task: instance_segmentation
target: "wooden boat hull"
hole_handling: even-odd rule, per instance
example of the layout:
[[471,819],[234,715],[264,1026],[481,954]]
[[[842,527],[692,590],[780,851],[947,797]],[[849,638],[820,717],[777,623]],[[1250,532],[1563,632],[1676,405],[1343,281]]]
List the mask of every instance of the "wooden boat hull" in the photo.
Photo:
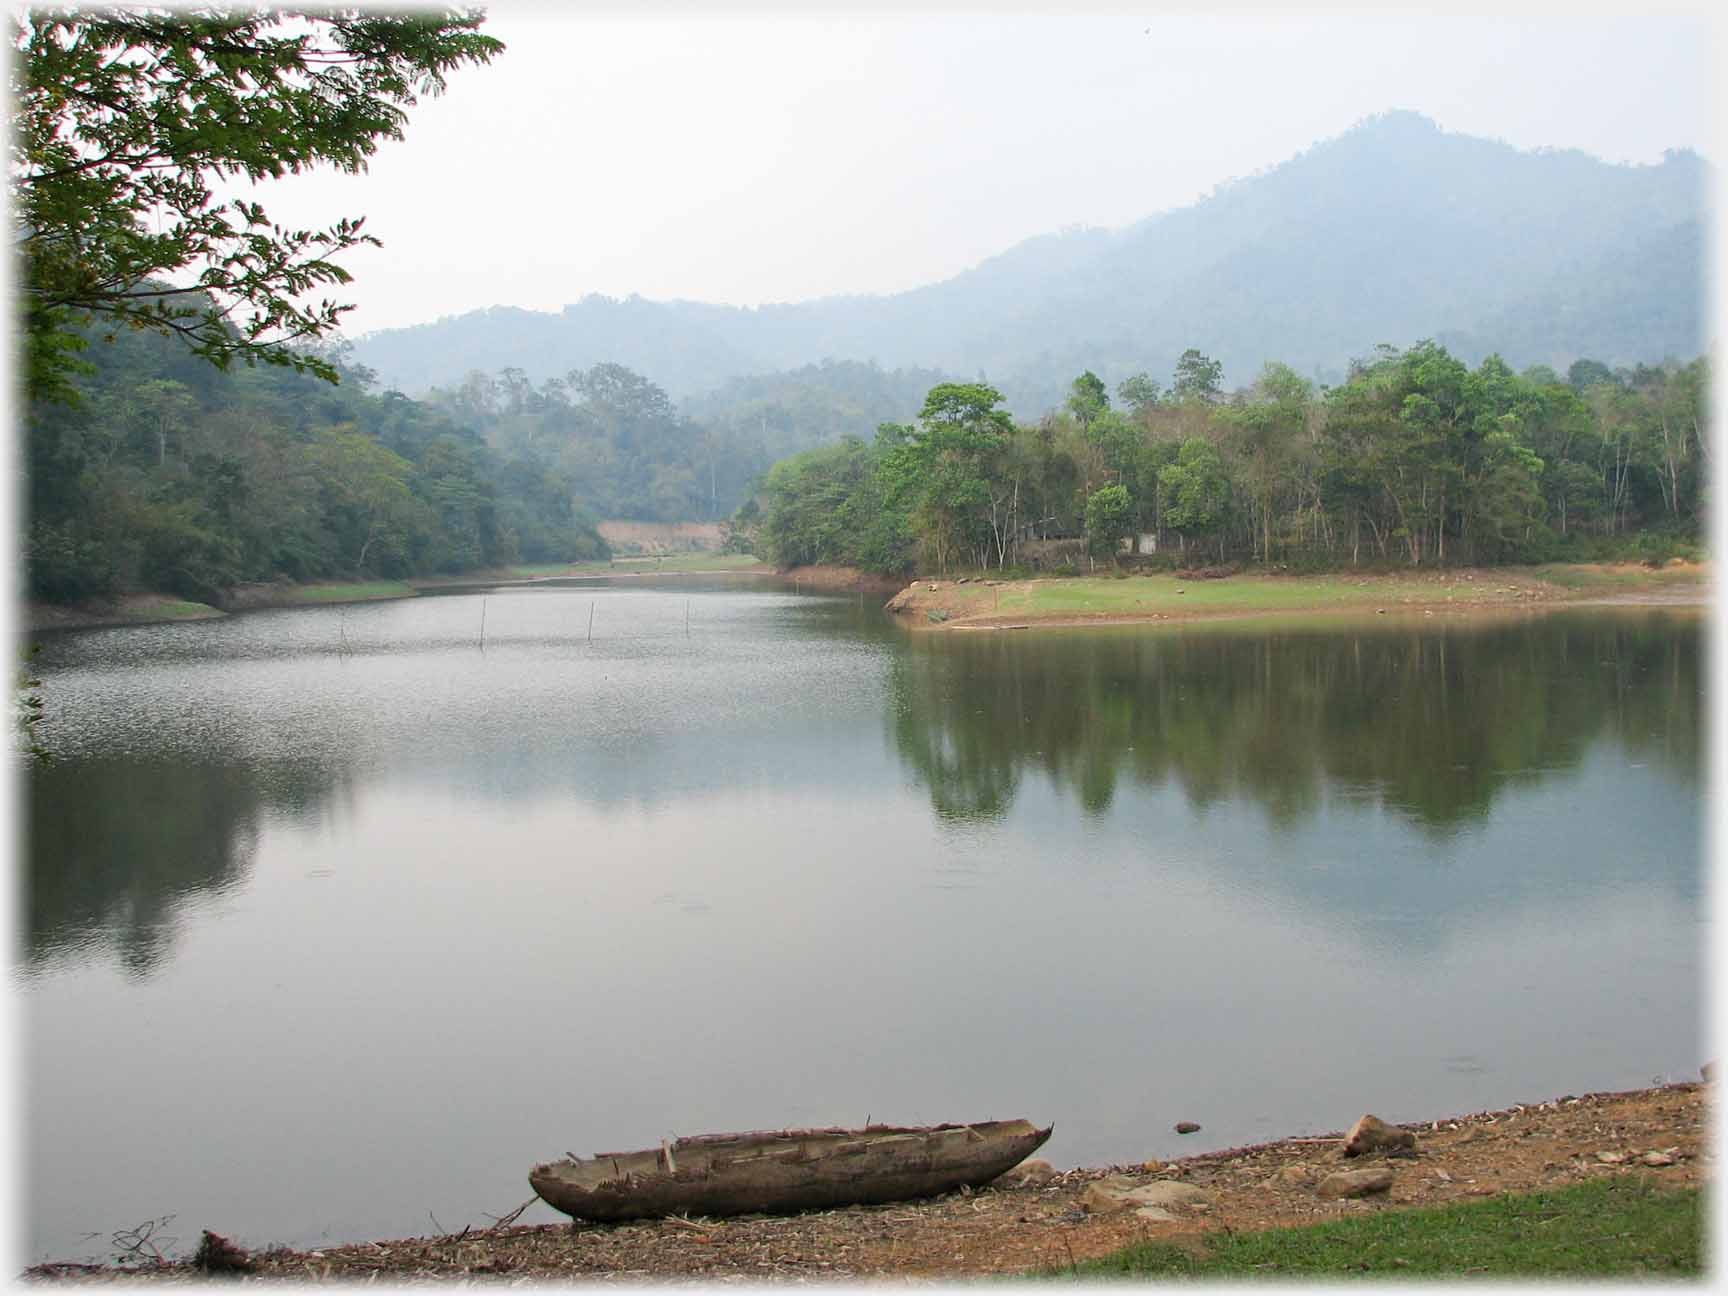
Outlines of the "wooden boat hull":
[[987,1183],[1031,1154],[1049,1137],[1051,1130],[1022,1120],[925,1127],[870,1126],[864,1129],[783,1130],[682,1138],[655,1150],[564,1159],[534,1167],[528,1178],[537,1195],[556,1209],[577,1218],[607,1222],[678,1214],[722,1216],[750,1213],[778,1213],[905,1200]]

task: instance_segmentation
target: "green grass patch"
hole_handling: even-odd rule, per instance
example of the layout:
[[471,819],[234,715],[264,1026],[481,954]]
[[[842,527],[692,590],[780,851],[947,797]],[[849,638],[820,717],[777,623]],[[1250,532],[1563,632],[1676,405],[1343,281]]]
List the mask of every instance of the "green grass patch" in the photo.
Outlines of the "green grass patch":
[[1447,591],[1430,583],[1375,580],[1363,585],[1348,577],[1265,578],[1240,576],[1217,580],[1180,580],[1172,576],[1160,575],[1123,580],[1095,577],[1035,582],[1027,591],[1002,591],[1000,611],[1038,614],[1089,613],[1127,614],[1160,612],[1239,611],[1384,606],[1407,597],[1424,601],[1445,601]]
[[1642,1177],[1613,1177],[1555,1190],[1429,1208],[1388,1210],[1307,1227],[1247,1233],[1210,1232],[1194,1251],[1165,1243],[1142,1243],[1073,1267],[1050,1268],[1030,1276],[1041,1278],[1339,1279],[1352,1277],[1603,1278],[1699,1276],[1703,1271],[1704,1206],[1697,1188],[1663,1188]]
[[151,621],[168,621],[212,619],[224,615],[217,609],[204,603],[182,600],[167,600],[150,604],[141,610],[141,614]]
[[156,622],[160,620],[213,620],[226,614],[206,603],[195,603],[184,598],[154,598],[148,601],[124,601],[119,608],[119,619],[143,622]]
[[366,601],[410,597],[417,593],[413,586],[400,581],[374,581],[370,582],[334,582],[289,586],[271,601],[281,605],[298,605]]

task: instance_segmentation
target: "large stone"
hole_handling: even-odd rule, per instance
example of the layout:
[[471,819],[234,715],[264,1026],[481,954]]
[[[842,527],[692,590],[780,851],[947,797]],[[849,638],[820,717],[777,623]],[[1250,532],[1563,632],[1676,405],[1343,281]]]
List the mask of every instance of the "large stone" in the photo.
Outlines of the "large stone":
[[1210,1203],[1211,1196],[1208,1191],[1196,1185],[1168,1180],[1160,1180],[1133,1188],[1128,1194],[1130,1201],[1137,1205],[1159,1207],[1177,1207]]
[[1091,1214],[1105,1214],[1128,1209],[1130,1204],[1124,1194],[1134,1185],[1130,1181],[1117,1176],[1090,1183],[1081,1196],[1080,1206]]
[[1184,1120],[1176,1123],[1174,1127],[1175,1132],[1179,1134],[1188,1134],[1201,1131],[1202,1126],[1198,1123]]
[[1367,1153],[1380,1152],[1390,1155],[1413,1155],[1416,1141],[1413,1132],[1390,1125],[1371,1114],[1365,1114],[1354,1124],[1346,1136],[1343,1153],[1347,1157],[1356,1157]]
[[1316,1189],[1317,1195],[1327,1198],[1357,1198],[1376,1193],[1389,1191],[1393,1183],[1392,1170],[1385,1168],[1365,1170],[1343,1171],[1334,1172],[1323,1179]]
[[1210,1202],[1210,1193],[1194,1185],[1165,1180],[1143,1183],[1121,1176],[1113,1176],[1090,1184],[1081,1198],[1081,1205],[1090,1213],[1101,1214],[1142,1207],[1168,1208],[1181,1207]]
[[1154,1206],[1139,1207],[1135,1212],[1136,1217],[1152,1222],[1175,1222],[1178,1217],[1172,1214],[1167,1210]]
[[1006,1183],[1033,1186],[1038,1186],[1050,1183],[1058,1176],[1052,1164],[1042,1158],[1030,1158],[1011,1168],[1003,1174],[1002,1181]]

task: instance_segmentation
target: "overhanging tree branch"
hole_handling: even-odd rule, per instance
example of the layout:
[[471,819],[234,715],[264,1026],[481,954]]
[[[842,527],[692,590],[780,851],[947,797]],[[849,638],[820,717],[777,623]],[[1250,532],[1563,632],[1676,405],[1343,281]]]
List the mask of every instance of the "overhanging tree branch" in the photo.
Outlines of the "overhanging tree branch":
[[79,326],[93,321],[172,333],[220,368],[235,361],[290,365],[335,381],[334,367],[290,344],[329,333],[351,307],[327,301],[303,306],[298,299],[315,286],[351,281],[333,258],[351,248],[379,243],[353,219],[323,229],[291,231],[271,223],[256,202],[214,203],[213,185],[236,176],[256,182],[324,165],[360,172],[383,139],[400,139],[410,106],[444,89],[446,73],[462,64],[491,62],[503,45],[477,31],[484,17],[475,9],[375,14],[355,8],[268,11],[214,4],[187,10],[88,11],[67,7],[29,11],[14,18],[14,128],[9,171],[21,272],[27,386],[32,396],[68,396]]

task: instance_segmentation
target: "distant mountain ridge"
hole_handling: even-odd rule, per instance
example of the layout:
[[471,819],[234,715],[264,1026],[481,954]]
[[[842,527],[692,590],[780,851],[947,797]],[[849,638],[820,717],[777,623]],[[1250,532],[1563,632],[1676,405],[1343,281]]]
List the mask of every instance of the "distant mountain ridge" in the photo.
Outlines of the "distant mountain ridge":
[[357,338],[355,358],[410,394],[511,365],[539,380],[605,360],[625,364],[682,399],[710,390],[736,376],[795,368],[829,358],[932,368],[969,379],[984,373],[1023,418],[1058,404],[1075,374],[1090,367],[1110,384],[1141,370],[1167,381],[1180,352],[1194,346],[1223,363],[1227,387],[1247,384],[1268,359],[1332,380],[1381,342],[1401,347],[1433,337],[1471,363],[1496,350],[1517,368],[1544,362],[1561,370],[1582,355],[1617,365],[1692,357],[1708,346],[1704,252],[1710,165],[1691,151],[1671,151],[1656,165],[1612,165],[1576,150],[1521,151],[1503,143],[1447,132],[1417,113],[1383,113],[1260,174],[1224,183],[1199,202],[1113,230],[1086,229],[1031,238],[950,279],[893,295],[837,297],[754,308],[590,296],[556,314],[499,307]]

